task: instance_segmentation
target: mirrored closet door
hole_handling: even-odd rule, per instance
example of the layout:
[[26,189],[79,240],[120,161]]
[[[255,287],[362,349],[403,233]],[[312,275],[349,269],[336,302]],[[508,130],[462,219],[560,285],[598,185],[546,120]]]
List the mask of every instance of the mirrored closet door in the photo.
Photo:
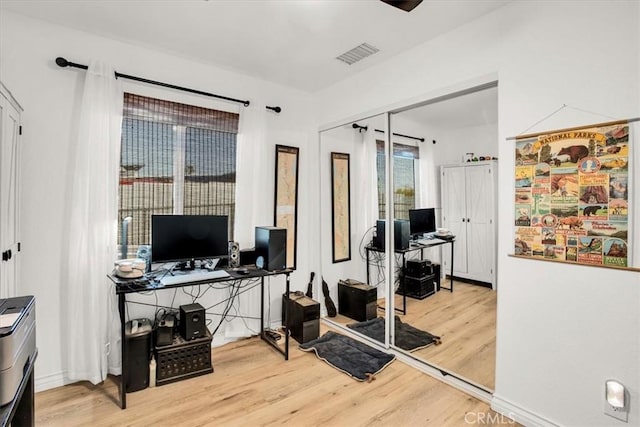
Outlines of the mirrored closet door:
[[[404,197],[412,192],[406,187],[410,181],[396,170],[391,177],[395,203],[394,222],[409,219],[409,249],[397,250],[396,286],[401,290],[395,297],[397,307],[407,307],[403,312],[397,312],[392,344],[395,348],[410,353],[413,357],[451,373],[488,391],[494,390],[496,305],[497,295],[494,260],[495,245],[488,243],[495,241],[497,230],[493,193],[498,173],[498,163],[493,158],[498,151],[497,110],[497,84],[397,111],[391,114],[390,125],[395,147],[417,146],[414,158],[415,197],[409,201]],[[406,154],[397,147],[394,151],[394,165]],[[452,206],[461,206],[465,209],[464,220],[459,214]],[[424,227],[432,213],[436,224]],[[467,228],[456,227],[457,223],[463,224]],[[420,137],[423,141],[406,137]],[[452,263],[454,279],[451,283]]]
[[[465,223],[483,222],[475,212],[492,211],[491,202],[480,203],[488,195],[481,193],[468,199],[463,186],[447,184],[443,179],[443,171],[454,170],[453,177],[464,176],[463,182],[477,183],[488,169],[495,180],[498,174],[497,151],[497,83],[487,85],[372,117],[320,131],[321,280],[322,286],[318,295],[326,310],[326,320],[335,327],[355,332],[383,346],[388,346],[490,393],[494,388],[496,303],[497,290],[495,265],[483,270],[496,257],[474,258],[495,251],[495,245],[478,246],[477,242],[495,239],[497,227],[495,215],[490,220],[492,227],[456,228],[452,219],[447,216],[453,201],[469,208]],[[482,239],[472,230],[483,230]],[[322,288],[326,291],[330,301],[323,295]]]
[[336,326],[350,329],[382,345],[386,342],[385,314],[388,277],[385,249],[384,218],[385,164],[386,160],[384,140],[385,115],[379,115],[344,124],[320,132],[320,146],[319,159],[320,175],[321,273],[318,299],[323,302],[328,320]]

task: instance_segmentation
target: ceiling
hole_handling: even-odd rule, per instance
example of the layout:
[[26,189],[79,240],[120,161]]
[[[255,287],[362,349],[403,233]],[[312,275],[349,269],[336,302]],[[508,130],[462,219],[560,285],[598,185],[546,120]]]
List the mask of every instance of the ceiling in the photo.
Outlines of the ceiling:
[[486,125],[495,125],[498,121],[498,87],[494,86],[486,89],[456,97],[399,112],[403,118],[432,127],[442,129],[454,129]]
[[[130,0],[0,0],[0,8],[65,26],[192,59],[312,93],[353,75],[501,7],[513,0],[425,0],[409,14],[377,0]],[[379,52],[349,66],[335,58],[363,42],[378,47]],[[73,62],[83,58],[67,58]]]

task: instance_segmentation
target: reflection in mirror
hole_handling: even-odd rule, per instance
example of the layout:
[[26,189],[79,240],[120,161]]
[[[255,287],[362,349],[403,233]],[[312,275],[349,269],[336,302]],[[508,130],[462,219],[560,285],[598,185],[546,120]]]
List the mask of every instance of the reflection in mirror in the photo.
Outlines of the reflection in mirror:
[[[386,114],[320,132],[321,261],[321,272],[331,305],[324,299],[325,312],[333,324],[344,327],[403,352],[487,390],[494,389],[496,302],[496,229],[495,188],[498,166],[495,156],[497,152],[497,85],[459,95],[390,114],[390,137],[384,133]],[[333,304],[337,307],[335,315],[326,309]]]
[[[384,235],[378,233],[377,224],[384,225],[379,219],[384,217],[384,203],[385,173],[384,164],[385,160],[384,145],[378,142],[384,136],[374,129],[384,129],[384,116],[379,115],[320,132],[320,186],[321,262],[320,293],[317,299],[322,302],[326,316],[333,324],[344,327],[351,327],[357,324],[370,323],[376,331],[363,334],[385,344],[385,313],[386,277]],[[338,309],[333,313],[332,305]]]
[[[403,297],[396,295],[396,308],[407,308],[397,312],[393,346],[411,352],[412,356],[464,378],[488,390],[494,390],[495,353],[496,296],[495,241],[496,237],[495,188],[498,165],[494,158],[498,150],[497,111],[497,86],[446,100],[405,110],[391,115],[391,133],[425,138],[425,142],[394,135],[393,143],[417,147],[417,154],[413,156],[414,198],[408,201],[410,172],[405,177],[400,171],[410,169],[399,165],[405,148],[394,149],[394,166],[398,165],[392,176],[396,220],[415,219],[409,223],[409,235],[414,238],[406,249],[396,250],[397,266],[394,279]],[[436,223],[434,232],[411,230],[421,221],[413,209],[433,208]],[[433,342],[421,346],[422,341],[415,338],[433,335]],[[407,329],[402,335],[398,328]]]

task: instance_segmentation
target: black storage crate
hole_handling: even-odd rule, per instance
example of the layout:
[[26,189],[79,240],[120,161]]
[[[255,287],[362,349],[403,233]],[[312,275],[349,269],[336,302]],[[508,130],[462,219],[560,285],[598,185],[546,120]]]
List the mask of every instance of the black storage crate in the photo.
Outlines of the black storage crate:
[[157,386],[213,372],[211,357],[211,345],[212,337],[207,328],[206,336],[188,341],[184,340],[181,336],[176,335],[172,345],[155,347],[156,371],[156,382]]
[[406,296],[417,299],[423,299],[435,293],[435,275],[429,275],[418,278],[407,276],[403,278],[403,282],[396,292],[398,294],[402,295],[406,293]]

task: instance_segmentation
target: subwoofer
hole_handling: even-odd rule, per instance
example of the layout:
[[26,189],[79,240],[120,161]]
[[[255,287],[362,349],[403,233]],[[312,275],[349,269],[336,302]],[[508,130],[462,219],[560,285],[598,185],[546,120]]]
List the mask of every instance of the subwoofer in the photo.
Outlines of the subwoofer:
[[256,258],[262,257],[263,261],[263,266],[258,268],[263,268],[270,271],[282,270],[286,268],[286,229],[284,228],[269,226],[261,226],[255,228],[255,242]]
[[189,304],[180,306],[180,332],[183,338],[188,341],[189,340],[206,336],[206,320],[204,308],[199,303]]
[[240,263],[240,252],[239,243],[237,242],[230,241],[228,245],[228,255],[229,259],[228,264],[230,268],[235,268],[239,267]]

